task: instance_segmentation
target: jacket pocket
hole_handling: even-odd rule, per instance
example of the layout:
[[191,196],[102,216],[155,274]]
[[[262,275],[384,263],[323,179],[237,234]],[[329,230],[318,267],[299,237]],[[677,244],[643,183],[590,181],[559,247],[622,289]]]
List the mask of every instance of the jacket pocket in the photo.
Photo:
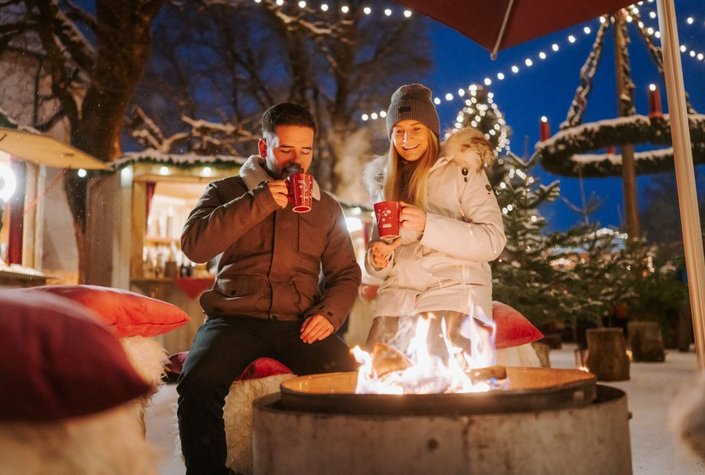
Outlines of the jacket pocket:
[[300,313],[307,311],[310,308],[318,301],[318,285],[294,279],[292,280],[293,286],[298,296],[297,308]]
[[218,278],[215,284],[215,289],[220,293],[227,297],[242,297],[261,293],[266,283],[265,279],[261,277],[244,275],[231,278]]

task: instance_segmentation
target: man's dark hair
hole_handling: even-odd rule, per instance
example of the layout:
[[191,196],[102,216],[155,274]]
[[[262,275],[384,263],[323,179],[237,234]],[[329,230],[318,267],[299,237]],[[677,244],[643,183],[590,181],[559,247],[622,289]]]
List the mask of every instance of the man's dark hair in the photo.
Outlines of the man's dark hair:
[[281,125],[292,125],[308,127],[316,131],[316,124],[310,112],[305,108],[297,104],[291,103],[280,103],[271,107],[265,111],[262,117],[262,133],[274,133],[277,127]]

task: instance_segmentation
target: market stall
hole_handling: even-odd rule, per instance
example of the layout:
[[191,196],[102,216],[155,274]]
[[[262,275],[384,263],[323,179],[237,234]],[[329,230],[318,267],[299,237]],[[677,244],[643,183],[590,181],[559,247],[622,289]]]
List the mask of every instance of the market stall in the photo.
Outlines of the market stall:
[[[70,169],[83,170],[107,169],[107,165],[91,156],[54,138],[27,127],[19,126],[0,111],[0,287],[26,287],[46,284],[49,277],[42,272],[42,264],[44,228],[44,199],[49,189],[61,182],[65,171]],[[52,179],[48,179],[48,168],[61,169]]]

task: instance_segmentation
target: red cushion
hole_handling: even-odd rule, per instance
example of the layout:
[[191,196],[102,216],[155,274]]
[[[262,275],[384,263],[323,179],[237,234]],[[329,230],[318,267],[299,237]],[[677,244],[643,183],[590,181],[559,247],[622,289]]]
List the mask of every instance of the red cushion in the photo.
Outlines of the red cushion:
[[90,285],[57,285],[37,287],[23,290],[30,293],[39,291],[48,292],[68,298],[78,302],[87,307],[101,317],[102,321],[113,328],[120,337],[140,336],[147,337],[158,335],[168,332],[187,323],[190,317],[178,307],[169,303],[126,290]]
[[185,362],[189,352],[188,351],[184,351],[173,354],[168,357],[169,362],[166,364],[166,368],[167,373],[171,373],[175,375],[180,375],[183,370],[183,366]]
[[[234,380],[244,380],[261,378],[274,375],[292,373],[290,369],[279,361],[271,358],[263,357],[255,360],[244,369],[243,372]],[[167,366],[168,371],[177,374],[181,373],[185,362],[188,355],[188,351],[184,351],[169,356],[169,362]]]
[[245,380],[261,378],[274,375],[292,373],[292,371],[286,366],[280,362],[274,359],[264,357],[266,358],[259,358],[255,360],[249,365],[245,369],[236,380]]
[[98,317],[83,306],[69,300],[43,292],[33,292],[30,299],[22,289],[0,290],[0,360],[4,362],[0,367],[0,421],[48,421],[79,416],[105,410],[149,393],[153,388],[135,372],[117,338],[99,322]]
[[495,341],[497,349],[501,349],[518,346],[536,341],[545,336],[519,312],[515,309],[508,305],[494,300],[493,305],[493,317],[496,327],[496,336]]

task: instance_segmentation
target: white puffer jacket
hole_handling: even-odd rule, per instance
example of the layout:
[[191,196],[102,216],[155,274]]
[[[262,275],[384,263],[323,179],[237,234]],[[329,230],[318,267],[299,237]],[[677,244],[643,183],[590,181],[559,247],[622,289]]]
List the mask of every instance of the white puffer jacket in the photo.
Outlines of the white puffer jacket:
[[426,225],[420,241],[415,233],[402,232],[402,245],[396,249],[390,265],[379,271],[374,269],[369,250],[365,264],[369,274],[384,281],[378,291],[374,316],[405,316],[427,311],[450,310],[469,314],[483,321],[492,321],[492,283],[489,263],[500,255],[506,242],[501,213],[493,190],[482,166],[490,160],[491,154],[484,153],[468,139],[476,135],[459,132],[450,137],[444,148],[444,154],[432,167],[428,178],[427,213]]

